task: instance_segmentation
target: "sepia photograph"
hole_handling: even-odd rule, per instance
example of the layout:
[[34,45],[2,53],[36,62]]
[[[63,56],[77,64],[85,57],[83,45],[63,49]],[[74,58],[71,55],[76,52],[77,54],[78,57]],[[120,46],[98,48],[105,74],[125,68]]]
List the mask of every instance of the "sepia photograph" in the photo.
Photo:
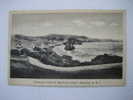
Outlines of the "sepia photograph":
[[9,17],[9,63],[8,74],[9,84],[14,85],[22,85],[45,86],[120,86],[125,84],[126,74],[126,33],[125,10],[49,10],[43,11],[11,11]]

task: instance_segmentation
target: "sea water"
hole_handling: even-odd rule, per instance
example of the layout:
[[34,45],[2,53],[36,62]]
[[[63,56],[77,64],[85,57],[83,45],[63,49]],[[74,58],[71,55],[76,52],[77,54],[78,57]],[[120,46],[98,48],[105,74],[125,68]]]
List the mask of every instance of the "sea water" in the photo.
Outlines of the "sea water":
[[94,58],[99,55],[107,54],[112,55],[122,56],[123,46],[122,47],[122,42],[87,42],[85,43],[81,44],[83,45],[75,45],[75,49],[71,51],[68,51],[64,49],[65,45],[57,46],[53,49],[57,54],[61,56],[64,55],[71,56],[73,60],[77,60],[81,62],[87,61],[91,61]]

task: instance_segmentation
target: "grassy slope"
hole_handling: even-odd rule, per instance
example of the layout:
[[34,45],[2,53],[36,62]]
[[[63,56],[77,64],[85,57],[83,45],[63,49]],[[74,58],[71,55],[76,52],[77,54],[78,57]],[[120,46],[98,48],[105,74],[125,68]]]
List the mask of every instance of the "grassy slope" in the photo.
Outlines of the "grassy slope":
[[11,61],[11,77],[14,78],[42,78],[59,79],[118,79],[122,78],[122,66],[117,66],[113,68],[108,69],[94,70],[86,70],[78,72],[70,72],[72,73],[62,72],[54,71],[46,69],[38,68],[40,67],[34,66],[32,65],[27,62],[23,61]]

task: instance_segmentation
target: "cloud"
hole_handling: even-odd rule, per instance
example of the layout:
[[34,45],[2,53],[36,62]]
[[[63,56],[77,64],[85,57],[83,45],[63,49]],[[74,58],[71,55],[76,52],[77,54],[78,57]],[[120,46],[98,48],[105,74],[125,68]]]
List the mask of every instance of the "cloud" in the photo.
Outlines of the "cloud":
[[115,22],[113,22],[109,25],[112,26],[118,26],[119,24]]
[[53,24],[49,22],[46,22],[42,23],[42,26],[45,27],[49,27],[53,25]]
[[100,26],[104,26],[106,23],[103,21],[91,21],[90,23],[91,25]]
[[78,26],[82,26],[87,24],[83,21],[81,20],[80,20],[74,20],[71,22],[77,25]]

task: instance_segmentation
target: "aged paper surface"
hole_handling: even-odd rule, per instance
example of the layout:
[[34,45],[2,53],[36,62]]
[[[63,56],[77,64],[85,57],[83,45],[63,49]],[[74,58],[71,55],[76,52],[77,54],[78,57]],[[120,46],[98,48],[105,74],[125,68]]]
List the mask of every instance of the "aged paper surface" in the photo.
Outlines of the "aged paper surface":
[[9,17],[9,59],[8,80],[10,85],[21,85],[44,86],[121,86],[125,84],[126,80],[126,29],[125,10],[53,10],[51,11],[11,11]]

